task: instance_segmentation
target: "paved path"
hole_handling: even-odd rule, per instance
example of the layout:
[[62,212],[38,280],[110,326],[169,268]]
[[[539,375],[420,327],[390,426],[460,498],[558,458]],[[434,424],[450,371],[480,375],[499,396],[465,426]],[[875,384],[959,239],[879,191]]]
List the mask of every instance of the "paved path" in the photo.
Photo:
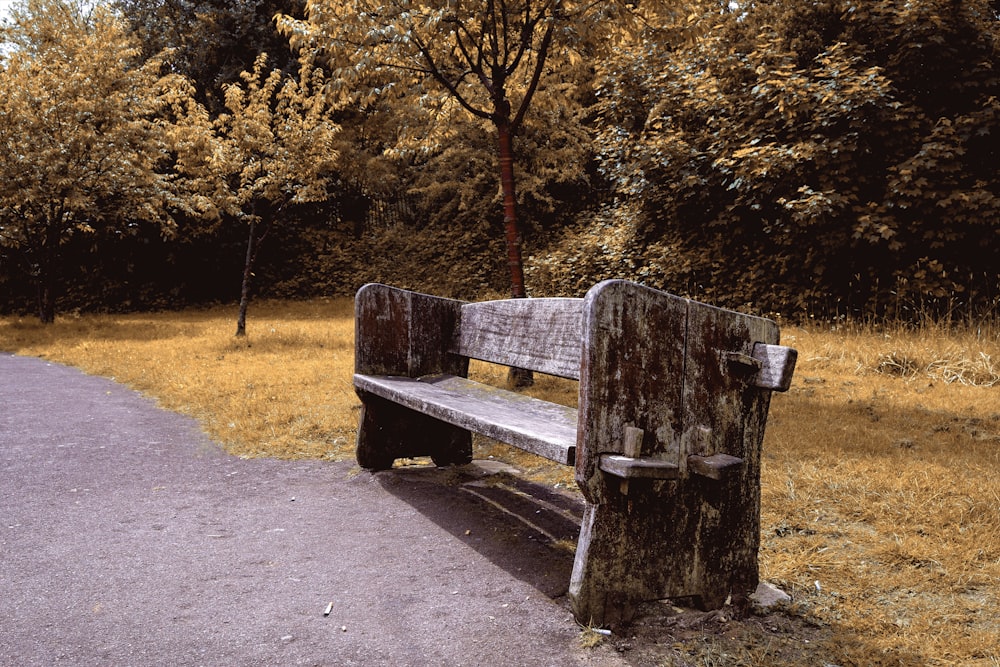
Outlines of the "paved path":
[[[469,473],[406,469],[372,476],[347,463],[242,460],[222,453],[189,418],[157,408],[150,400],[113,382],[41,360],[0,353],[0,666],[29,665],[227,665],[411,665],[624,665],[610,648],[579,649],[577,629],[560,594],[568,583],[570,556],[552,545],[551,537],[572,536],[572,506],[553,494],[548,503],[526,498],[511,487],[479,482]],[[537,531],[512,517],[509,511],[519,503],[522,516],[530,512]]]

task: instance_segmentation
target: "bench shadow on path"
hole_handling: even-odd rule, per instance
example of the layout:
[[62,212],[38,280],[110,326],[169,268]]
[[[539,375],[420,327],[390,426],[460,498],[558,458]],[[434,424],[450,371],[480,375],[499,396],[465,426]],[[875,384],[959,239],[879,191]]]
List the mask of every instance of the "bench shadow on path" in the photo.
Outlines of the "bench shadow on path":
[[[552,599],[562,598],[568,590],[583,510],[583,499],[506,473],[490,474],[473,464],[444,470],[430,466],[405,466],[373,474],[384,490],[400,499],[503,570]],[[857,630],[845,624],[826,624],[808,612],[788,613],[781,610],[762,614],[751,614],[741,621],[726,621],[728,614],[680,608],[658,602],[644,603],[630,627],[625,662],[634,665],[687,663],[684,651],[676,652],[672,648],[680,645],[712,651],[764,651],[775,659],[774,665],[832,664],[843,653],[836,646],[847,642],[854,646],[854,654],[871,655],[878,651]],[[902,650],[894,656],[900,665],[922,665],[919,657]]]
[[444,469],[427,466],[406,466],[374,474],[375,478],[386,491],[399,498],[496,565],[553,599],[564,596],[568,589],[583,510],[583,500],[505,473],[491,474],[474,462],[468,466]]

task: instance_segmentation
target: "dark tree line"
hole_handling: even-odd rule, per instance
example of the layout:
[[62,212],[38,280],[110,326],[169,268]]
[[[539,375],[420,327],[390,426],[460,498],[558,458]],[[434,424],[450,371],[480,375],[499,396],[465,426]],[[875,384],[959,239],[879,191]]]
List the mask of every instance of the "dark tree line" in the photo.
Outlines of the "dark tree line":
[[[551,69],[537,79],[537,105],[525,117],[513,144],[528,290],[535,294],[578,294],[602,277],[625,277],[726,305],[794,315],[914,317],[929,314],[963,317],[989,311],[1000,297],[994,259],[1000,247],[998,4],[995,0],[878,0],[874,2],[776,0],[737,5],[689,2],[682,10],[664,3],[639,26],[623,31],[612,55],[582,40],[550,62]],[[489,125],[448,110],[440,97],[432,104],[386,93],[380,82],[377,94],[356,95],[330,112],[339,126],[339,160],[325,201],[296,201],[284,206],[257,263],[255,288],[275,297],[348,294],[370,279],[466,297],[508,292],[496,142]],[[153,308],[238,299],[246,228],[198,218],[197,211],[176,209],[171,217],[178,233],[164,235],[157,225],[140,224],[74,235],[63,242],[61,308]],[[274,15],[307,18],[305,2],[117,0],[146,58],[162,58],[161,72],[185,76],[211,118],[226,112],[224,91],[265,52],[271,67],[295,75],[299,55],[275,26]],[[26,311],[34,297],[32,284],[12,250],[0,248],[0,310]],[[330,95],[343,95],[346,79],[327,85]]]

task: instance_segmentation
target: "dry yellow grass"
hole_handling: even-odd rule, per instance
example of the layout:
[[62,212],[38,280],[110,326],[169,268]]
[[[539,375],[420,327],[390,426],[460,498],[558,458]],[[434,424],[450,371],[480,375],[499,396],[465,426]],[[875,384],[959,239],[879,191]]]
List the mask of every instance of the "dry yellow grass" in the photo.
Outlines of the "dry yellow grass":
[[[685,649],[695,664],[1000,665],[1000,479],[1000,367],[1000,345],[996,331],[888,331],[785,327],[784,342],[800,349],[800,360],[791,392],[773,397],[763,460],[762,575],[795,596],[785,615],[819,631],[823,647],[803,647],[799,661],[776,661],[768,645],[745,646],[721,661],[705,642]],[[238,456],[352,458],[358,403],[352,389],[353,325],[348,300],[318,300],[300,303],[260,302],[251,309],[248,339],[233,338],[235,308],[217,308],[171,313],[68,317],[47,328],[19,318],[0,319],[0,349],[47,358],[119,380],[156,398],[163,406],[197,417],[207,432]],[[553,483],[570,483],[571,471],[487,442],[477,442],[476,456],[507,458],[532,476]],[[573,402],[575,386],[542,377],[534,391],[553,400]],[[503,370],[476,364],[478,377],[502,383]],[[782,637],[783,647],[796,641],[795,637]]]
[[156,398],[162,406],[198,418],[207,433],[237,456],[344,458],[352,451],[357,405],[351,381],[353,365],[353,305],[346,299],[291,303],[259,302],[250,311],[247,338],[234,338],[236,309],[223,307],[171,313],[62,317],[52,326],[42,326],[29,318],[0,320],[0,348],[76,366],[91,374],[110,377]]
[[773,400],[763,467],[762,574],[796,594],[816,620],[830,625],[840,658],[845,664],[1000,665],[1000,620],[995,613],[1000,594],[1000,397],[992,386],[998,381],[991,360],[1000,350],[997,339],[974,331],[959,332],[928,328],[918,331],[787,330],[784,342],[800,349],[800,361],[792,391]]

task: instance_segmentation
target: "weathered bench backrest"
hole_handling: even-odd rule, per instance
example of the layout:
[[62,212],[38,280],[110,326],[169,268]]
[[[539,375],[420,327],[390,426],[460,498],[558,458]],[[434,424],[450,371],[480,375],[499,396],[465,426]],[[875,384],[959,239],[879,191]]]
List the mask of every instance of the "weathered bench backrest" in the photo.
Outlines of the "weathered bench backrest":
[[452,351],[462,356],[576,380],[580,380],[581,349],[584,299],[560,298],[540,298],[536,299],[516,299],[462,304],[459,328]]

